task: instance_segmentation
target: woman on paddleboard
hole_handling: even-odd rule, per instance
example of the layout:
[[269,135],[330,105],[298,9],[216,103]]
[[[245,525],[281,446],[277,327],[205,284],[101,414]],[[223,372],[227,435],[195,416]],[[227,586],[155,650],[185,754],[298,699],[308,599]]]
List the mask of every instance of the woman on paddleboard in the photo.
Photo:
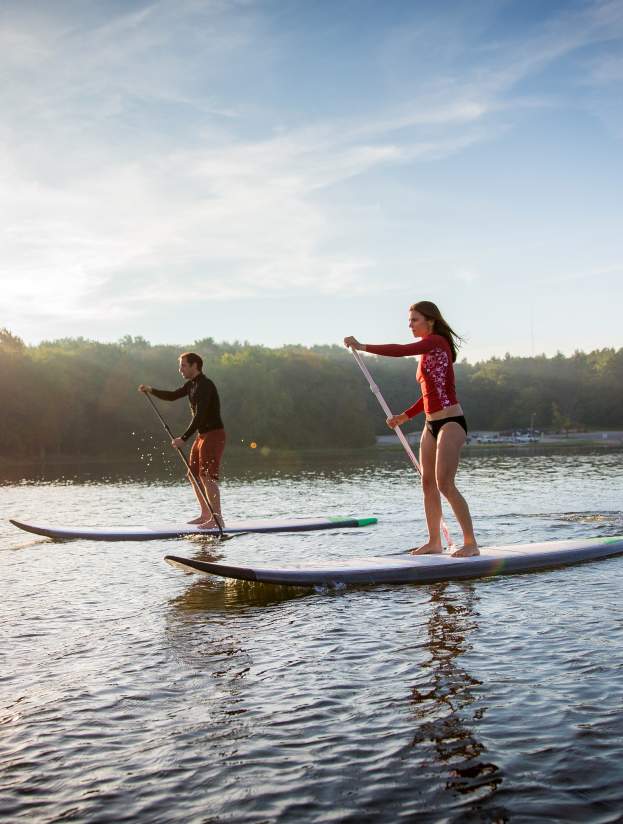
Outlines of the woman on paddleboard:
[[456,396],[453,364],[456,359],[459,337],[446,322],[437,306],[429,301],[420,301],[411,306],[409,312],[409,326],[417,342],[409,344],[362,344],[353,336],[345,337],[344,342],[347,347],[383,356],[398,357],[418,355],[420,359],[416,377],[423,391],[420,399],[405,411],[386,420],[390,429],[403,424],[423,411],[426,419],[420,442],[420,458],[425,509],[429,539],[425,544],[411,550],[411,554],[430,554],[443,552],[440,526],[442,514],[440,493],[447,499],[463,532],[463,546],[454,552],[453,556],[466,557],[479,554],[468,504],[455,485],[455,477],[459,462],[460,452],[466,440],[467,425],[462,408]]

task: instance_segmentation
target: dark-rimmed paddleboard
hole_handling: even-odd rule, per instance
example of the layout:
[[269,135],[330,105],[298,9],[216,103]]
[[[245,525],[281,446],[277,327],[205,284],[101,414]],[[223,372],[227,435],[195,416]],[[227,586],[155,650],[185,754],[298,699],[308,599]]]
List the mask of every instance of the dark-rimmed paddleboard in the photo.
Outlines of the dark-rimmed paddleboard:
[[623,553],[623,536],[602,538],[589,538],[483,548],[479,556],[467,558],[455,558],[448,554],[416,556],[406,555],[400,556],[358,558],[348,561],[306,562],[286,567],[240,566],[207,562],[169,555],[164,558],[167,562],[188,572],[206,573],[232,579],[296,586],[334,586],[344,584],[396,584],[416,582],[434,582],[532,571],[599,559]]
[[[33,525],[10,519],[13,525],[28,532],[59,540],[83,539],[101,541],[139,541],[171,539],[192,536],[215,536],[220,533],[216,528],[202,529],[192,525],[136,526],[86,527],[60,527],[49,525]],[[377,519],[373,517],[362,518],[329,516],[325,517],[276,519],[257,519],[229,521],[222,531],[227,534],[233,534],[249,532],[258,533],[292,532],[361,527],[377,523]]]

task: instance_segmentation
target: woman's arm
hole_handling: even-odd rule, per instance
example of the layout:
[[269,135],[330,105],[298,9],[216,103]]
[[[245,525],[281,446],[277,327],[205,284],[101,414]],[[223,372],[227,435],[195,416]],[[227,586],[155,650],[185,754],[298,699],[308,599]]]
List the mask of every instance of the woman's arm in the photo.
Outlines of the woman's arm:
[[404,414],[410,419],[423,412],[424,408],[423,397],[421,397],[411,406],[405,410]]
[[386,419],[387,425],[391,428],[405,424],[412,418],[423,411],[423,399],[421,396],[420,399],[413,405],[403,412],[392,416]]
[[396,357],[401,357],[419,355],[427,353],[440,345],[436,340],[431,340],[432,335],[414,343],[404,344],[365,344],[365,350],[369,353],[383,356]]

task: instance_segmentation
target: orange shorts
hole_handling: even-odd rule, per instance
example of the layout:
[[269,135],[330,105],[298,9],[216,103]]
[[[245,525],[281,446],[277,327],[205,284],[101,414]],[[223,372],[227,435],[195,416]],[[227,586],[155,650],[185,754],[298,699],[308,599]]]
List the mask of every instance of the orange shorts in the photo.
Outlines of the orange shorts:
[[226,434],[223,428],[202,433],[198,433],[191,449],[189,461],[192,472],[195,477],[205,474],[213,480],[218,481],[220,465],[226,442]]

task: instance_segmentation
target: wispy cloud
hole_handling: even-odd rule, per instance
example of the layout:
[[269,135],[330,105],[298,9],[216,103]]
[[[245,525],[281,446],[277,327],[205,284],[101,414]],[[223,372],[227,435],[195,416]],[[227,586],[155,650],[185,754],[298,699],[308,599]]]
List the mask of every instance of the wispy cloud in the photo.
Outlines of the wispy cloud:
[[[366,241],[367,226],[353,227],[350,215],[358,205],[352,196],[333,201],[349,181],[388,168],[408,167],[460,153],[467,147],[496,138],[523,108],[546,103],[522,94],[518,87],[525,79],[588,44],[620,34],[620,3],[602,2],[559,16],[526,40],[506,39],[469,52],[458,30],[442,66],[430,65],[427,82],[409,83],[385,105],[377,99],[344,117],[288,118],[290,126],[274,128],[281,119],[272,102],[253,101],[247,94],[232,95],[227,70],[245,60],[264,71],[268,85],[279,43],[259,5],[189,2],[132,4],[127,12],[109,18],[99,4],[54,4],[37,14],[12,6],[0,35],[0,68],[7,79],[0,100],[5,116],[0,135],[3,289],[17,313],[133,314],[146,302],[171,302],[173,286],[216,300],[258,294],[314,291],[328,294],[373,290],[376,255]],[[456,276],[471,283],[472,274],[467,269]]]
[[608,55],[602,57],[596,58],[590,61],[586,64],[588,69],[586,81],[593,84],[603,86],[623,83],[623,56],[619,55]]
[[594,288],[598,288],[600,281],[618,279],[623,275],[623,263],[616,263],[603,266],[593,267],[567,272],[563,275],[557,274],[552,274],[544,277],[542,282],[556,287],[562,284],[570,284],[574,283],[589,284]]

